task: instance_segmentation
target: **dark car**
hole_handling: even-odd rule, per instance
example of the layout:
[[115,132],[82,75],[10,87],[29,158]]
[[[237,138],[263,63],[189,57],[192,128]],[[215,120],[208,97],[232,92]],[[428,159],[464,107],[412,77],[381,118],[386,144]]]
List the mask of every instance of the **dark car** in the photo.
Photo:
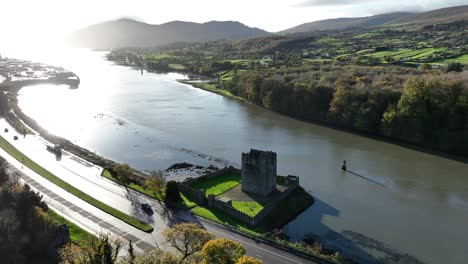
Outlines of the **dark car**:
[[57,156],[61,156],[62,154],[62,149],[60,144],[54,144],[56,145],[51,146],[53,145],[48,145],[47,144],[46,149],[49,151],[57,155]]
[[153,213],[152,209],[150,205],[146,203],[142,203],[141,206],[141,207],[146,213],[151,215]]

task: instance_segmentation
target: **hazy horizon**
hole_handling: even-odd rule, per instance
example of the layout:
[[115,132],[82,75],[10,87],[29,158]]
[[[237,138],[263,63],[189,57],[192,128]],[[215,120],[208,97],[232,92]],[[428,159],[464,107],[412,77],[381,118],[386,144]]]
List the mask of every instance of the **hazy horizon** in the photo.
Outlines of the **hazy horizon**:
[[434,0],[419,0],[395,4],[395,1],[383,0],[357,0],[294,0],[287,3],[275,0],[271,1],[262,0],[254,1],[238,0],[235,5],[230,3],[224,4],[214,0],[190,1],[177,0],[171,1],[149,1],[145,0],[127,1],[70,1],[50,0],[29,2],[25,1],[8,1],[0,4],[2,12],[0,19],[2,26],[2,42],[12,45],[18,45],[33,39],[36,45],[45,40],[59,41],[67,34],[90,25],[106,21],[122,18],[129,18],[150,24],[161,24],[173,21],[184,21],[202,23],[212,21],[237,21],[251,27],[259,28],[271,32],[276,32],[305,23],[319,20],[346,17],[360,17],[392,12],[421,12],[441,8],[466,4],[466,0],[452,0],[448,1]]

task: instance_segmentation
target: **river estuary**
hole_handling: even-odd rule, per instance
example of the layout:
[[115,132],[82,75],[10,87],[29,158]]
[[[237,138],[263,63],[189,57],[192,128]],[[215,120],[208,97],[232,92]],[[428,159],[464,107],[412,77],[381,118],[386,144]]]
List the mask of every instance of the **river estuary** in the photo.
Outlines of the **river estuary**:
[[[71,90],[64,86],[47,85],[27,87],[20,91],[19,102],[24,112],[50,131],[113,160],[129,163],[139,169],[164,169],[176,162],[187,162],[204,165],[240,164],[241,152],[247,152],[252,148],[275,151],[278,155],[278,173],[298,175],[302,186],[317,198],[317,202],[285,227],[285,231],[294,241],[313,234],[321,237],[328,246],[338,245],[344,250],[358,254],[371,253],[373,259],[389,257],[400,259],[399,263],[415,263],[414,259],[427,263],[465,263],[468,259],[468,165],[455,161],[340,131],[300,121],[280,115],[259,107],[243,103],[182,84],[175,80],[185,77],[179,74],[155,74],[117,65],[105,60],[105,53],[85,50],[53,50],[53,55],[49,52],[12,54],[7,55],[61,66],[76,73],[82,79],[79,89]],[[338,169],[345,158],[350,173],[343,173]]]

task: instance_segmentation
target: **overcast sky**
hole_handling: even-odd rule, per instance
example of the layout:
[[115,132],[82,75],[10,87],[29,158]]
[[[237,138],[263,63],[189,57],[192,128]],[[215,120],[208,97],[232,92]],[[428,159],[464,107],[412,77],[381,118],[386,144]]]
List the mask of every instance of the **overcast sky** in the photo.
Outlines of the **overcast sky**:
[[257,27],[274,32],[298,25],[302,23],[329,18],[364,16],[397,11],[422,11],[457,5],[468,4],[468,0],[407,0],[403,1],[381,0],[232,0],[228,1],[222,0],[82,0],[0,0],[0,7],[0,41],[11,40],[17,41],[28,36],[43,36],[42,39],[52,36],[60,36],[91,24],[122,17],[131,17],[148,23],[157,24],[175,20],[202,22],[214,20],[235,20],[252,27]]

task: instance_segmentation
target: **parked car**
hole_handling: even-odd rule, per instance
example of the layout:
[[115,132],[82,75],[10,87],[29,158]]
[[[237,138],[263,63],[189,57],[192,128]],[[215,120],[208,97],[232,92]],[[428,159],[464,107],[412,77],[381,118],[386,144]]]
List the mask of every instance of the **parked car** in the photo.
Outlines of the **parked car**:
[[144,211],[148,214],[152,214],[153,212],[151,206],[147,203],[143,203],[142,202],[141,207],[143,210]]
[[63,153],[62,152],[61,145],[60,144],[56,144],[52,146],[51,145],[47,145],[47,150],[59,156]]

